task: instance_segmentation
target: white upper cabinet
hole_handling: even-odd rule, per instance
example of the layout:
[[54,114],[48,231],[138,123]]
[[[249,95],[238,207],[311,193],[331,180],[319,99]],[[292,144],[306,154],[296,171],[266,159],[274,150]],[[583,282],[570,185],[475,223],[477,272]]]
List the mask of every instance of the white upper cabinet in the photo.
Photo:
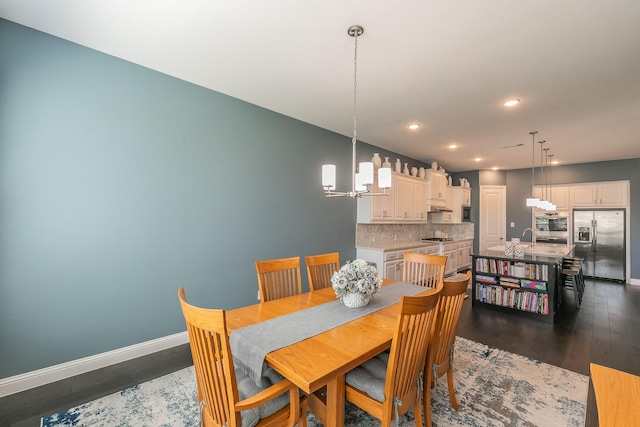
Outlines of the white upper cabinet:
[[417,222],[427,222],[427,214],[428,210],[427,205],[427,185],[426,181],[418,180],[419,181],[414,180],[413,183],[413,220]]
[[[427,182],[423,179],[418,178],[398,173],[392,172],[392,188],[386,190],[389,196],[365,196],[358,199],[357,204],[357,223],[398,223],[427,222]],[[376,192],[383,192],[377,186],[377,176],[373,187]]]
[[[357,200],[357,223],[374,223],[378,222],[387,223],[392,223],[395,219],[395,182],[392,180],[392,187],[385,190],[388,196],[366,196],[362,197]],[[378,186],[377,174],[375,174],[374,179],[373,190],[376,192],[383,192]]]
[[[568,211],[570,208],[569,186],[552,186],[544,187],[538,186],[534,188],[534,196],[542,200],[543,199],[550,198],[549,201],[556,205],[556,211]],[[537,211],[542,209],[536,208]]]
[[471,189],[468,187],[454,187],[460,189],[462,196],[462,200],[461,205],[470,207],[471,205]]
[[395,220],[399,222],[412,221],[413,219],[414,196],[413,191],[413,179],[402,175],[394,176],[393,183],[395,194]]
[[625,207],[628,203],[629,181],[613,181],[607,182],[577,185],[570,186],[570,199],[572,207]]
[[446,197],[447,179],[445,174],[432,169],[426,171],[426,174],[428,186],[428,199],[429,203],[432,208],[439,208],[443,209],[446,208],[447,202]]

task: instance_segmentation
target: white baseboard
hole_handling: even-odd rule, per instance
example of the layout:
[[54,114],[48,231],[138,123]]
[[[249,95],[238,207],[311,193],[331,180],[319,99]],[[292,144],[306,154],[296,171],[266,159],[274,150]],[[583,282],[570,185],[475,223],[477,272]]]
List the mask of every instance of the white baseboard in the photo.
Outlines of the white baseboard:
[[188,343],[188,336],[187,331],[140,343],[84,358],[21,374],[11,377],[0,379],[0,398],[6,396],[74,376],[146,355]]
[[640,286],[640,279],[630,278],[628,281],[629,284],[632,285]]

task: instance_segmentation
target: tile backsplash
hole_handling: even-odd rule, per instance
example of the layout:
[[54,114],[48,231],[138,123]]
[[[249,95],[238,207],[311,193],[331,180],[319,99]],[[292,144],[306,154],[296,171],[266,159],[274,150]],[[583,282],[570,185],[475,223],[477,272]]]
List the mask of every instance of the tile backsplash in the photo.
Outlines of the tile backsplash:
[[449,238],[458,239],[474,239],[474,223],[450,224],[435,224],[429,223],[427,224],[356,224],[356,247],[363,247],[391,243],[410,242],[414,242],[426,237],[434,237],[434,232],[438,230],[442,233],[447,233]]

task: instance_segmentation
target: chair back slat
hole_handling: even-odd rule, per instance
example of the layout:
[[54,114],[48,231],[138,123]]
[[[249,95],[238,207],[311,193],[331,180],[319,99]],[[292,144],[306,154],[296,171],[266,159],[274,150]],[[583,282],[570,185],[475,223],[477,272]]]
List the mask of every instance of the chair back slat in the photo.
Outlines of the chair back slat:
[[442,282],[444,278],[445,269],[447,257],[439,255],[421,254],[413,252],[404,252],[403,270],[402,281],[408,283],[435,288],[442,287]]
[[471,272],[467,272],[464,276],[457,279],[449,280],[444,280],[438,308],[438,316],[436,326],[436,331],[433,337],[433,363],[437,364],[441,366],[448,365],[450,353],[453,347],[466,291],[471,277]]
[[300,257],[291,257],[282,259],[262,261],[255,261],[259,291],[261,303],[302,293],[300,270]]
[[227,333],[225,312],[221,310],[206,309],[195,307],[187,303],[184,291],[181,287],[179,293],[179,299],[187,327],[197,383],[199,402],[205,402],[202,412],[204,424],[210,426],[238,425],[239,415],[231,409],[238,400],[238,394],[235,375]]
[[334,272],[340,270],[339,252],[304,257],[307,270],[309,287],[311,292],[331,286],[331,279]]
[[440,295],[440,289],[434,289],[427,294],[402,298],[401,309],[389,356],[385,388],[385,398],[408,396],[415,392],[417,387],[416,380],[423,369],[436,316],[436,309]]

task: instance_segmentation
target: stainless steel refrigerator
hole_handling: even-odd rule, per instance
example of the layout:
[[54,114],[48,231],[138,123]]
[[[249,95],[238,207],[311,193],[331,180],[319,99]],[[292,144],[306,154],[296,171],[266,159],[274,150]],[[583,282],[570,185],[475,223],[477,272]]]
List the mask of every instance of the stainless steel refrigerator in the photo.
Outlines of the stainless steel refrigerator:
[[573,242],[575,246],[575,256],[584,259],[583,272],[586,277],[616,281],[622,283],[626,282],[625,276],[626,272],[625,213],[625,209],[611,209],[591,210],[573,209]]

